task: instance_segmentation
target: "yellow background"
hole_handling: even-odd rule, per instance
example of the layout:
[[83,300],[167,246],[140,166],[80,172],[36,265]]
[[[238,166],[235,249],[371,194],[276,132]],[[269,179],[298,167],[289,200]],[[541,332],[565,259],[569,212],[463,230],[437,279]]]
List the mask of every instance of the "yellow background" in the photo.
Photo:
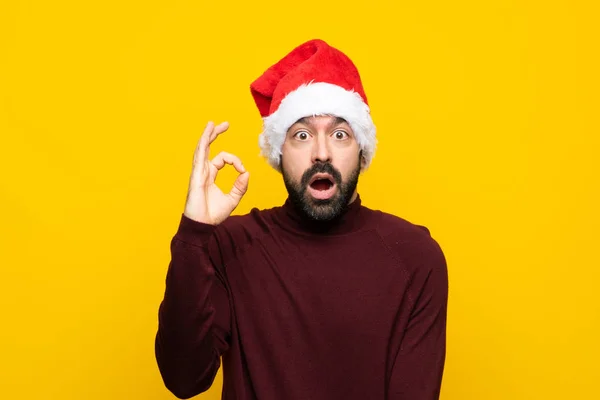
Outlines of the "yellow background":
[[[318,36],[349,54],[361,71],[379,132],[379,148],[372,167],[358,185],[365,204],[428,226],[445,251],[449,265],[451,287],[448,332],[448,352],[441,399],[598,399],[600,375],[600,259],[598,255],[599,199],[599,15],[594,1],[480,1],[368,2],[324,1],[237,3],[214,1],[2,1],[0,8],[0,399],[169,399],[155,364],[153,343],[169,254],[169,243],[182,213],[194,146],[207,120],[230,121],[232,128],[215,143],[212,153],[225,149],[239,155],[252,173],[249,192],[235,213],[280,204],[286,195],[281,179],[259,156],[257,138],[262,124],[249,92],[250,81],[299,43]],[[221,376],[204,399],[218,399]],[[228,188],[234,176],[227,172],[220,181]]]

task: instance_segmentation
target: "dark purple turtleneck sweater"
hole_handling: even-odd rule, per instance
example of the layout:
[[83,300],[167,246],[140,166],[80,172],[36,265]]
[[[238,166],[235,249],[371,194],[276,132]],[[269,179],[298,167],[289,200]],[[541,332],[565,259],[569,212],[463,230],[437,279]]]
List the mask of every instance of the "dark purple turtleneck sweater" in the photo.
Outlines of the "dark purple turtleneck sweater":
[[299,217],[289,200],[282,206],[266,210],[254,209],[245,216],[232,216],[217,226],[200,223],[183,216],[171,244],[172,257],[167,275],[165,296],[159,311],[159,324],[156,340],[156,358],[166,387],[180,399],[192,397],[210,388],[222,360],[223,372],[223,400],[387,400],[438,400],[444,367],[448,283],[446,262],[443,253],[426,228],[412,224],[398,217],[364,207],[359,196],[339,220],[326,224],[309,223]]

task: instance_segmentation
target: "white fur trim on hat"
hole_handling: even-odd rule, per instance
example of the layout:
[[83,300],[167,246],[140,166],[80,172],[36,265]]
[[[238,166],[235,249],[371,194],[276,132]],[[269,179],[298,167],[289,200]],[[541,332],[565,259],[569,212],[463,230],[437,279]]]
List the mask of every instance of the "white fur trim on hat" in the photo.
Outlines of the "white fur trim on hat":
[[374,155],[376,147],[376,129],[371,117],[369,108],[360,95],[353,91],[349,91],[337,85],[323,82],[312,83],[300,85],[296,90],[291,92],[282,100],[278,109],[272,114],[263,118],[263,131],[259,136],[259,145],[261,149],[261,154],[267,158],[270,165],[280,172],[280,163],[281,151],[288,129],[301,118],[320,115],[331,115],[345,119],[353,130],[356,140],[363,152],[363,156],[366,160],[365,169],[369,166]]

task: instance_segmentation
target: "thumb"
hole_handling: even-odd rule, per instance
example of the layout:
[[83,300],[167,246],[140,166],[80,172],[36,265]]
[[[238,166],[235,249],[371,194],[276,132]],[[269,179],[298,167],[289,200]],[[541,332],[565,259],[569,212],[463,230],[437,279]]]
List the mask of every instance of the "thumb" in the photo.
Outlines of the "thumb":
[[248,188],[249,180],[249,173],[250,172],[246,171],[238,176],[229,194],[229,195],[235,202],[237,205],[246,192]]

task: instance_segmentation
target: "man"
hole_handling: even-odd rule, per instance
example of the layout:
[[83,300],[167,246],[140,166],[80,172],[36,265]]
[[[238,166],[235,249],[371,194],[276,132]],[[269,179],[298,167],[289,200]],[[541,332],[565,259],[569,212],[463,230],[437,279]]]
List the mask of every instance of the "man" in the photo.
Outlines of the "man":
[[[156,349],[157,362],[166,387],[179,398],[190,398],[210,388],[223,359],[223,399],[297,400],[376,399],[438,400],[444,366],[447,294],[447,270],[444,255],[425,227],[414,225],[398,217],[364,207],[356,188],[360,172],[369,166],[375,150],[375,130],[357,69],[346,55],[318,39],[298,46],[251,84],[251,92],[265,123],[259,143],[270,164],[281,172],[289,195],[284,205],[239,216],[230,215],[248,188],[249,174],[236,156],[224,152],[208,161],[209,146],[229,125],[207,125],[196,149],[185,210],[171,245],[172,257],[167,276],[165,296],[160,307]],[[240,173],[230,193],[224,194],[215,184],[215,176],[228,163]]]

